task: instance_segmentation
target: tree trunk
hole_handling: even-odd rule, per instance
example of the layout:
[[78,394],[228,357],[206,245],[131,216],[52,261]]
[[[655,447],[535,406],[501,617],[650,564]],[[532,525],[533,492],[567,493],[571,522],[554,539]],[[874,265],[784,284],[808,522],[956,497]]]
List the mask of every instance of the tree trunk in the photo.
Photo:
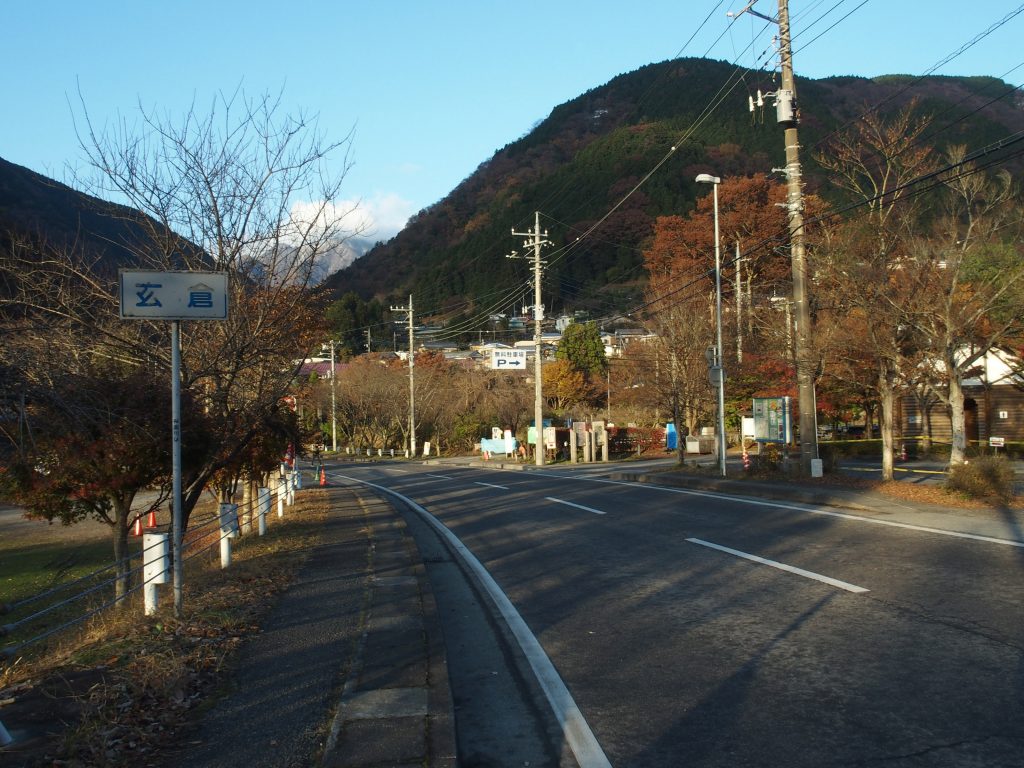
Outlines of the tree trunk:
[[120,599],[125,597],[129,592],[131,585],[131,564],[129,559],[128,534],[130,523],[132,497],[127,499],[116,497],[112,499],[112,510],[114,518],[113,533],[113,550],[115,562],[115,598]]
[[[881,418],[882,455],[882,480],[889,481],[894,480],[893,431],[894,420],[893,416],[895,403],[894,388],[894,375],[889,361],[883,361],[879,370],[879,387]],[[870,438],[871,421],[866,426],[866,436]]]
[[673,417],[676,428],[677,440],[677,448],[678,460],[681,465],[685,462],[685,449],[684,428],[682,422],[678,398],[675,394],[673,397]]
[[958,371],[947,358],[947,368],[950,372],[949,385],[949,399],[951,434],[951,444],[950,465],[963,464],[966,460],[967,441],[964,408],[964,401],[961,383]]

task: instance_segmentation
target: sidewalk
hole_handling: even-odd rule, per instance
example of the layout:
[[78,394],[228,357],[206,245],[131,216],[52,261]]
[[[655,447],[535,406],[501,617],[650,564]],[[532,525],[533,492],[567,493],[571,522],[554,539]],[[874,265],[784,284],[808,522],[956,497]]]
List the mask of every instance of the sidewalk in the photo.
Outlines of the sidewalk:
[[324,543],[315,551],[263,624],[262,632],[248,641],[240,652],[232,676],[232,688],[203,714],[178,751],[168,755],[165,765],[183,768],[247,768],[318,765],[327,768],[368,768],[375,766],[450,768],[456,765],[453,715],[443,643],[435,605],[417,549],[401,518],[388,504],[355,489],[340,487],[331,490],[333,513],[324,532]]

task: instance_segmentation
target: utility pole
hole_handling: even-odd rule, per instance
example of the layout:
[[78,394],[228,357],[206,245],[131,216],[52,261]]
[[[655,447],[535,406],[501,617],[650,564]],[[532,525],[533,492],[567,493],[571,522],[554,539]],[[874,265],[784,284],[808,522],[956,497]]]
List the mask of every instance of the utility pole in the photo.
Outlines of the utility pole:
[[335,381],[336,377],[335,348],[335,341],[332,337],[330,341],[331,367],[331,408],[332,428],[331,432],[332,436],[332,451],[337,454],[337,431]]
[[792,55],[788,0],[778,0],[778,19],[773,19],[753,10],[754,0],[739,12],[726,14],[734,18],[746,12],[779,25],[779,35],[781,70],[781,89],[775,94],[777,122],[783,125],[785,138],[788,220],[791,248],[791,265],[793,281],[793,303],[795,314],[795,340],[794,351],[798,391],[799,421],[802,472],[806,475],[812,474],[813,462],[818,459],[816,427],[816,406],[814,388],[814,363],[810,341],[811,329],[804,233],[801,167],[799,157],[798,123],[799,119]]
[[[535,230],[522,233],[512,230],[512,235],[530,238],[524,241],[524,247],[533,247],[534,257],[534,320],[535,366],[534,372],[535,384],[535,465],[544,466],[544,439],[542,385],[542,332],[543,306],[541,302],[541,280],[542,262],[540,256],[542,246],[550,244],[545,230],[542,236],[539,224],[539,212],[535,212]],[[517,258],[519,254],[513,253],[508,258]]]
[[741,255],[740,242],[738,238],[735,245],[736,254],[735,259],[735,291],[736,313],[736,337],[737,363],[742,363],[743,358],[742,309],[742,292],[741,269],[742,260]]
[[716,345],[708,351],[709,379],[717,389],[717,450],[719,461],[719,470],[722,477],[726,477],[726,438],[724,416],[724,351],[722,341],[721,274],[720,239],[718,188],[722,178],[700,173],[694,180],[698,183],[711,183],[713,190],[715,255],[715,278],[716,300],[715,309]]
[[414,379],[414,330],[413,297],[410,293],[408,307],[391,307],[392,312],[407,312],[408,326],[408,359],[409,381],[409,444],[410,458],[415,458],[416,452],[415,419],[414,396],[415,392]]

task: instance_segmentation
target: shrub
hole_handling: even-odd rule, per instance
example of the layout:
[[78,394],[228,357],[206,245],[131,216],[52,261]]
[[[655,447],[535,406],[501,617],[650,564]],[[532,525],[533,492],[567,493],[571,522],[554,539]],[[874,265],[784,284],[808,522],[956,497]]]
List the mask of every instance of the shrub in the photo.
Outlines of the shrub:
[[769,477],[786,471],[788,462],[785,453],[777,443],[763,443],[758,454],[751,456],[751,472],[752,476]]
[[947,488],[977,499],[994,499],[1006,504],[1013,498],[1014,472],[1012,465],[1004,457],[982,456],[963,464],[952,466],[947,483]]

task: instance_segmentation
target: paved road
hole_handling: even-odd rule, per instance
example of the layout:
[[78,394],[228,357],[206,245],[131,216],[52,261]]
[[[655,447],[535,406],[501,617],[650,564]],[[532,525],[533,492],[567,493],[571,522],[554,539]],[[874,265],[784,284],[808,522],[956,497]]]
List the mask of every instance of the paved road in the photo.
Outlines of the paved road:
[[613,481],[592,474],[548,470],[515,472],[384,463],[345,467],[344,474],[394,489],[435,515],[491,574],[553,665],[612,766],[814,766],[1019,766],[1024,752],[1024,588],[1024,549],[1014,520],[987,520],[983,536],[970,513],[928,517],[929,525],[916,527],[915,511],[902,506],[861,513]]

